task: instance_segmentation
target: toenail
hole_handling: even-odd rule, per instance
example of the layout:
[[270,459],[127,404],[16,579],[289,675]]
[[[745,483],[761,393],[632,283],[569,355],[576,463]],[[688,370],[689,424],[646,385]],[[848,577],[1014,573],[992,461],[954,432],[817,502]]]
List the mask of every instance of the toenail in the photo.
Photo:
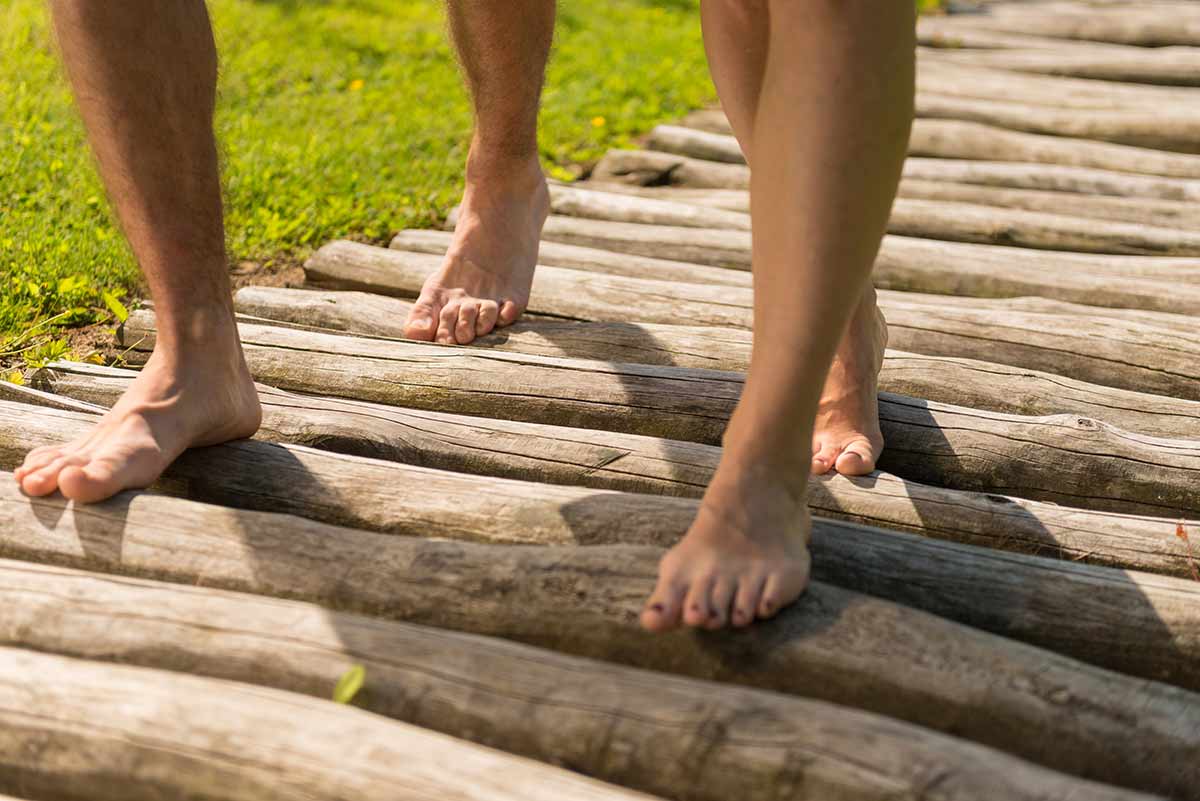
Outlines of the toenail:
[[663,604],[657,603],[652,605],[651,605],[650,609],[657,613],[662,613],[664,610]]
[[691,607],[691,611],[695,612],[699,612],[700,608],[698,604],[692,604]]

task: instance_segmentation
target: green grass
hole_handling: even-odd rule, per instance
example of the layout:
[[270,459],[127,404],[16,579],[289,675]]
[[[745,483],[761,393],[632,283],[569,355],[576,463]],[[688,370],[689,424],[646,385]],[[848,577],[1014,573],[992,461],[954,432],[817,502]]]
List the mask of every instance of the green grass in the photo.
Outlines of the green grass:
[[[222,148],[229,251],[233,261],[282,262],[298,260],[325,241],[343,236],[380,242],[400,228],[434,225],[457,200],[471,114],[444,30],[441,3],[424,0],[214,0],[210,3],[222,61],[217,128]],[[110,321],[140,289],[138,274],[112,219],[56,56],[42,0],[5,0],[0,5],[0,301],[0,357],[11,365],[18,350],[34,364],[58,353],[62,327]],[[568,177],[574,165],[595,160],[609,147],[621,146],[659,122],[710,102],[715,97],[704,62],[696,0],[573,0],[562,5],[542,116],[541,153],[552,174]]]

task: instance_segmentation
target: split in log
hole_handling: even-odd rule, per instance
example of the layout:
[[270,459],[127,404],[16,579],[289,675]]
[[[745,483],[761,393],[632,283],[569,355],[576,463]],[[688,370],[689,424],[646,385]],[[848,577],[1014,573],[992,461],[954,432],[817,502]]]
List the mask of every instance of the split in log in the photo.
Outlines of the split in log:
[[[1012,188],[1174,201],[1193,203],[1200,201],[1200,181],[1139,175],[1128,173],[1046,164],[909,157],[903,168],[903,178]],[[746,190],[749,185],[749,170],[743,165],[717,163],[656,151],[610,150],[597,165],[591,177],[598,183],[625,183],[644,186],[670,185],[698,189]]]
[[916,113],[919,118],[971,121],[1029,133],[1097,140],[1132,146],[1193,154],[1200,153],[1200,114],[1184,110],[1163,109],[1139,111],[1119,110],[1115,111],[1069,108],[1057,109],[1017,102],[989,99],[964,98],[952,95],[935,94],[923,91],[918,93],[916,99]]
[[[1140,309],[1195,315],[1200,308],[1200,286],[1180,282],[1179,275],[1200,276],[1200,260],[1194,258],[1133,256],[1021,250],[1017,260],[1012,247],[890,236],[884,238],[873,272],[874,285],[882,289],[991,297],[1037,296],[1088,305]],[[750,270],[750,236],[747,232],[690,229],[550,216],[542,234],[546,240],[615,252],[651,253],[698,260],[710,267]],[[324,247],[305,264],[310,282],[335,288],[381,291],[397,279],[384,280],[383,275],[401,273],[422,282],[437,260],[420,255],[386,257],[370,246],[338,241]],[[646,281],[640,291],[645,294],[620,319],[630,319],[636,310],[636,320],[676,322],[685,319],[696,324],[746,327],[748,307],[732,308],[729,299],[747,290]],[[614,298],[632,289],[641,279],[613,276],[601,280],[588,276],[589,298]],[[596,319],[600,306],[582,297],[556,314],[582,319]],[[534,295],[551,280],[544,269],[535,279]],[[680,309],[693,300],[699,305],[685,314]]]
[[922,53],[922,57],[932,57],[952,63],[1033,73],[1123,82],[1179,86],[1200,86],[1200,48],[1179,47],[1161,48],[1126,48],[1122,51],[1090,46],[1084,48],[967,50],[944,49]]
[[[943,200],[929,200],[900,197],[893,203],[887,230],[892,234],[940,240],[1103,254],[1175,256],[1200,256],[1200,233],[1143,224],[1104,221],[1070,216],[1060,211],[1038,212]],[[714,221],[706,222],[702,228],[749,231],[749,215],[712,208],[689,202],[678,202],[607,191],[602,184],[596,190],[552,187],[552,197],[569,190],[570,203],[552,206],[556,215],[613,222],[697,228],[691,211],[712,212],[727,215],[738,225],[725,225]]]
[[[652,634],[641,631],[635,621],[653,580],[660,549],[630,546],[519,548],[397,537],[337,528],[301,518],[223,508],[147,493],[126,493],[80,512],[60,497],[30,499],[20,494],[10,476],[0,476],[0,544],[7,555],[49,563],[283,597],[449,629],[503,637],[568,653],[842,703],[963,736],[1071,773],[1195,798],[1200,768],[1192,757],[1200,728],[1200,698],[1188,691],[1112,672],[883,600],[815,582],[801,600],[774,619],[741,632]],[[1158,589],[1118,571],[1104,571],[1108,586],[1083,577],[1083,567],[1048,561],[1055,568],[1039,578],[1039,589],[1070,600],[1066,616],[1084,626],[1168,613],[1127,597]],[[1009,556],[1010,563],[954,587],[931,585],[930,595],[953,597],[982,583],[1001,590],[976,614],[1001,615],[1006,608],[1028,623],[1034,614],[1008,602],[1035,589],[1011,581],[1041,563]],[[898,549],[886,559],[907,562],[901,535],[890,535]],[[612,514],[615,498],[611,495],[589,512]],[[1159,622],[1135,632],[1135,641],[1164,630]],[[1125,596],[1119,609],[1101,611],[1114,593]],[[72,707],[95,719],[96,707],[82,702]],[[1103,648],[1123,652],[1126,641],[1108,639]],[[41,693],[22,671],[22,692]],[[349,738],[376,746],[387,735]],[[425,534],[433,534],[441,519],[424,520]],[[925,585],[916,566],[911,588]],[[589,511],[562,509],[572,520]],[[1043,622],[1061,632],[1063,619]]]
[[[1200,401],[1200,347],[1191,335],[1190,317],[1137,310],[1111,310],[1092,313],[1085,307],[1051,303],[1043,310],[1031,303],[885,292],[880,300],[892,334],[891,343],[896,349],[932,355],[973,358],[1070,376],[1098,385]],[[593,275],[561,268],[542,267],[534,278],[530,310],[547,315],[613,323],[607,330],[593,329],[601,338],[589,344],[588,334],[569,336],[578,327],[548,323],[540,329],[547,338],[558,332],[570,339],[568,356],[632,363],[669,363],[652,353],[666,337],[679,336],[672,350],[699,353],[698,360],[679,365],[744,370],[748,362],[749,337],[713,332],[714,346],[735,350],[704,349],[705,325],[746,329],[752,324],[752,294],[749,288],[685,286],[666,287],[660,282],[615,277],[598,288]],[[426,272],[393,252],[351,243],[335,243],[319,251],[308,264],[318,282],[414,296],[419,292]],[[350,325],[322,325],[333,313],[327,301],[324,316],[307,319],[305,309],[259,315],[348,330]],[[640,329],[629,322],[659,323],[685,319],[700,326]],[[368,309],[355,328],[368,331],[372,320]],[[343,314],[356,314],[355,296],[349,296]],[[541,326],[541,322],[522,325],[511,335]],[[313,305],[307,294],[300,299],[304,307]],[[616,341],[625,342],[620,352],[611,349]],[[663,303],[673,293],[680,299]]]
[[600,783],[563,770],[482,747],[356,709],[283,691],[153,669],[115,665],[0,647],[0,786],[13,786],[36,797],[98,801],[157,801],[168,797],[220,801],[396,799],[400,801],[501,799],[555,801],[565,798],[633,801],[650,797]]
[[[714,446],[612,433],[400,409],[361,402],[298,396],[263,387],[264,422],[258,438],[445,470],[548,483],[692,498],[700,498],[718,463],[720,450]],[[1194,574],[1187,546],[1175,536],[1174,521],[1068,508],[991,494],[964,492],[913,483],[881,471],[864,478],[848,478],[832,473],[809,481],[809,507],[819,516],[900,529],[936,538],[1018,552],[1186,577]],[[63,415],[33,420],[28,409],[0,406],[0,443],[3,464],[17,465],[28,447],[53,444],[87,429],[91,418]],[[133,378],[127,371],[110,370],[73,373],[64,369],[47,376],[61,390],[112,405]],[[188,472],[191,462],[184,458],[163,483],[184,489],[196,499],[228,502],[229,490],[204,491],[208,478]],[[345,522],[341,512],[325,511],[308,515]],[[382,477],[363,476],[363,485]]]
[[[741,388],[741,373],[550,358],[469,348],[429,347],[394,341],[374,341],[269,327],[241,325],[250,370],[257,380],[288,390],[366,400],[393,405],[546,424],[609,430],[717,445]],[[1194,486],[1200,475],[1200,442],[1147,437],[1074,413],[1029,418],[884,394],[880,395],[880,421],[887,445],[879,466],[907,479],[958,489],[993,492],[1117,512],[1172,517],[1200,510]],[[523,403],[510,402],[519,393]]]
[[[37,651],[189,672],[323,697],[354,664],[365,669],[365,684],[354,703],[377,713],[497,749],[573,769],[605,781],[685,801],[784,799],[788,801],[871,801],[900,792],[918,795],[937,774],[939,795],[951,801],[1065,801],[1077,797],[1132,800],[1132,793],[1091,785],[985,748],[888,718],[793,696],[648,672],[474,635],[329,611],[310,604],[0,560],[0,601],[7,612],[0,622],[0,642]],[[871,758],[863,765],[862,745],[872,743]],[[795,784],[781,792],[780,776],[789,776]]]
[[[1107,170],[1118,172],[1187,179],[1200,179],[1200,157],[1189,153],[1171,153],[1149,148],[1009,130],[991,125],[951,119],[919,119],[914,122],[908,152],[913,156],[945,159],[1035,163]],[[651,132],[647,145],[654,151],[676,154],[698,159],[744,165],[745,161],[735,137],[678,126],[660,125]]]

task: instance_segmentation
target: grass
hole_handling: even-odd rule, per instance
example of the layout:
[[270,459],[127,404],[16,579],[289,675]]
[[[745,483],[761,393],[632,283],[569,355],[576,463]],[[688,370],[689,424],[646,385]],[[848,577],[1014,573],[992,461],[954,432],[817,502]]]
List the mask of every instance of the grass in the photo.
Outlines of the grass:
[[[399,228],[435,225],[458,198],[471,114],[445,34],[441,4],[424,0],[213,0],[210,4],[222,62],[216,125],[222,151],[230,262],[254,262],[267,267],[296,261],[324,242],[341,236],[380,243]],[[64,328],[116,322],[141,291],[139,276],[112,218],[57,59],[42,0],[6,0],[0,7],[0,220],[0,366],[33,366],[68,354]],[[541,154],[551,174],[567,178],[611,147],[626,145],[655,124],[711,102],[715,96],[705,67],[696,0],[576,0],[562,4],[542,115]]]

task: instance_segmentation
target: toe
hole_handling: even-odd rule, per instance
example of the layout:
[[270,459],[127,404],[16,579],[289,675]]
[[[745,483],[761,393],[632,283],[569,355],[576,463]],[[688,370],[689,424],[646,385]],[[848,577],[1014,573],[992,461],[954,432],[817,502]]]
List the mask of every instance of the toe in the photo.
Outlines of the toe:
[[14,476],[18,482],[31,473],[44,467],[62,455],[61,447],[56,446],[44,446],[28,453],[22,465],[14,471]]
[[422,299],[414,303],[404,329],[404,334],[406,338],[423,341],[433,341],[437,328],[437,322],[441,310],[440,306],[428,300]]
[[673,579],[662,577],[641,615],[641,623],[648,631],[659,632],[669,630],[678,626],[681,607],[686,586],[678,584]]
[[814,447],[814,452],[812,460],[812,475],[823,475],[833,468],[839,453],[839,448],[835,445],[829,442],[822,442]]
[[765,581],[757,606],[757,615],[761,618],[766,619],[774,616],[781,609],[795,601],[803,592],[807,586],[809,579],[809,569],[805,569],[784,573],[772,573]]
[[511,325],[520,315],[522,310],[514,301],[507,300],[499,305],[498,320],[497,324],[501,326]]
[[704,627],[714,630],[722,628],[728,624],[731,614],[731,607],[737,587],[736,579],[724,576],[717,579],[710,594],[710,616]]
[[836,459],[834,465],[837,472],[843,475],[852,476],[862,476],[871,472],[875,469],[878,451],[865,437],[850,441]]
[[31,472],[21,480],[21,488],[28,495],[38,497],[52,494],[59,486],[59,478],[62,470],[70,465],[82,463],[87,459],[80,454],[60,455],[40,468]]
[[705,626],[709,621],[712,615],[711,600],[711,592],[715,582],[712,576],[702,577],[693,580],[685,598],[682,619],[687,626],[698,627]]
[[495,301],[489,300],[480,301],[478,315],[476,321],[476,336],[483,336],[491,332],[495,327],[497,323],[499,314],[499,306]]
[[754,621],[757,609],[759,608],[766,578],[760,575],[746,576],[739,582],[731,613],[731,623],[736,627],[745,627]]
[[65,497],[80,503],[93,503],[109,498],[126,488],[123,483],[124,477],[112,462],[104,460],[95,460],[81,466],[75,465],[66,467],[59,476],[59,484],[61,491]]
[[434,341],[441,344],[456,344],[454,333],[458,319],[460,307],[460,302],[452,301],[443,307],[439,315],[436,334]]
[[454,333],[455,339],[460,346],[469,344],[476,338],[476,327],[478,311],[478,303],[470,302],[461,304]]

